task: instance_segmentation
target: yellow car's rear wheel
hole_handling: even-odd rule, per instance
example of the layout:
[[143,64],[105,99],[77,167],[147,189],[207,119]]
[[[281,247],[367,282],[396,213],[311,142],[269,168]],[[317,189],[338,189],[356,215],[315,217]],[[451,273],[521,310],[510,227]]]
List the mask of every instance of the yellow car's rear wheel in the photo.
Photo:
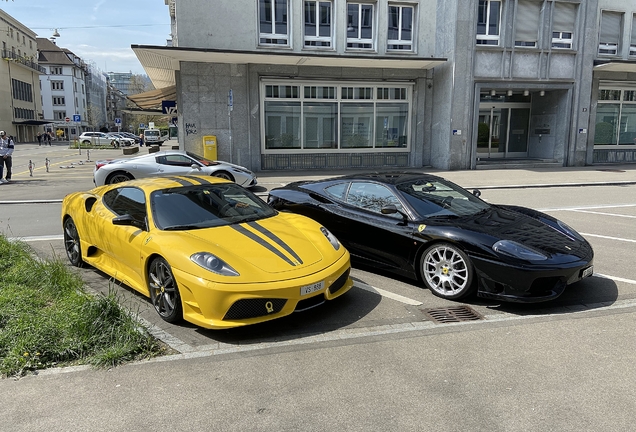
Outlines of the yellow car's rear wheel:
[[70,262],[73,266],[80,267],[84,265],[81,255],[80,237],[76,226],[72,218],[69,217],[64,220],[63,226],[65,251]]
[[169,265],[165,259],[160,257],[154,259],[151,263],[148,270],[148,280],[151,299],[153,306],[162,319],[168,322],[172,323],[180,321],[183,316],[181,300],[177,284],[173,274]]

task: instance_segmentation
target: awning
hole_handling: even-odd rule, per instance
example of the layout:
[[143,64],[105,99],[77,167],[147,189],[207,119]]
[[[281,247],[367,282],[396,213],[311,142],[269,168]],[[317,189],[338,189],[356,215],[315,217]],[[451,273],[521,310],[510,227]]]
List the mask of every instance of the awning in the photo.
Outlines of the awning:
[[231,64],[259,64],[334,67],[404,69],[430,69],[447,61],[444,58],[374,56],[332,55],[306,52],[300,53],[283,52],[285,53],[258,51],[242,51],[143,45],[130,45],[156,88],[163,88],[175,85],[175,76],[174,71],[180,70],[180,62],[226,63]]
[[613,60],[609,61],[601,60],[596,60],[594,63],[594,71],[599,71],[622,72],[636,72],[636,61],[622,60]]
[[51,124],[52,122],[53,121],[37,120],[24,120],[22,121],[14,121],[11,123],[18,125],[40,125]]
[[176,85],[170,86],[149,91],[128,96],[126,97],[143,110],[158,110],[161,115],[161,109],[162,101],[166,100],[175,101],[176,99]]

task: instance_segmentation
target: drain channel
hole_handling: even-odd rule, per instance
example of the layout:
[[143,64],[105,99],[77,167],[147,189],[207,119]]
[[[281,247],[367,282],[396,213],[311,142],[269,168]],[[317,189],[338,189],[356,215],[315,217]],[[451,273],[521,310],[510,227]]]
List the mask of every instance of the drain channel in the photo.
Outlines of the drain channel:
[[482,320],[485,318],[473,309],[467,306],[456,306],[452,307],[435,308],[425,309],[421,309],[427,319],[437,324],[452,323],[468,321]]

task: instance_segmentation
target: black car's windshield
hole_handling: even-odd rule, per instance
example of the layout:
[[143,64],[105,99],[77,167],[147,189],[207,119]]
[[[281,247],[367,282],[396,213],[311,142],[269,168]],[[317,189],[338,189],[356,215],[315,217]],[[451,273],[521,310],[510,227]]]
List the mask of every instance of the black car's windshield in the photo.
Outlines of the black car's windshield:
[[415,179],[417,180],[404,182],[396,185],[397,189],[402,192],[403,196],[419,215],[423,217],[452,217],[473,215],[490,208],[489,204],[483,201],[464,189],[450,182],[445,181],[441,179]]
[[154,191],[150,198],[152,213],[155,225],[162,230],[188,230],[213,227],[245,222],[269,217],[275,215],[275,211],[252,193],[233,183],[222,183],[173,188]]

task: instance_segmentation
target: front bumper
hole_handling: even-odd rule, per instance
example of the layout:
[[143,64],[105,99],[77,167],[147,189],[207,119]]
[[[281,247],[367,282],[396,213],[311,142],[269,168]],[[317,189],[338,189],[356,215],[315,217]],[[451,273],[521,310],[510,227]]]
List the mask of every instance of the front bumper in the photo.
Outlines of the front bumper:
[[[188,273],[173,269],[181,296],[185,320],[201,327],[212,329],[219,329],[236,327],[263,322],[282,317],[320,304],[327,300],[332,300],[344,294],[354,285],[349,275],[350,265],[348,252],[332,265],[316,273],[295,279],[260,283],[230,284],[216,283]],[[324,280],[324,288],[307,295],[301,295],[301,287],[314,284]]]
[[479,297],[509,302],[528,303],[535,303],[553,300],[559,297],[565,290],[566,286],[576,282],[591,275],[585,271],[593,266],[593,257],[566,264],[526,267],[508,265],[503,263],[475,257],[471,257],[475,268],[478,285],[477,293]]

